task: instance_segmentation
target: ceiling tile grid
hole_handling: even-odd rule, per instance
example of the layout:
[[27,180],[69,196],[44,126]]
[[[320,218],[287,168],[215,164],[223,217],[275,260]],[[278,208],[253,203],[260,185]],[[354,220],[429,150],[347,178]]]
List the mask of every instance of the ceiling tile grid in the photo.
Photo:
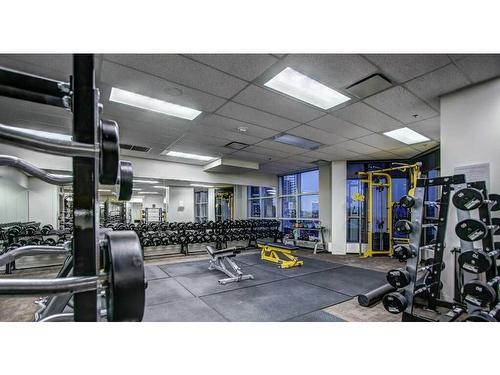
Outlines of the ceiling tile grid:
[[347,121],[355,124],[359,126],[370,130],[374,132],[388,131],[403,127],[402,123],[373,108],[362,102],[358,102],[334,112],[333,115]]
[[397,86],[377,94],[364,100],[364,102],[384,113],[405,124],[429,118],[438,115],[438,112],[410,92],[405,88],[401,86]]
[[326,115],[307,124],[316,128],[339,135],[347,139],[352,139],[364,136],[372,133],[372,131],[348,122],[340,118],[330,115]]

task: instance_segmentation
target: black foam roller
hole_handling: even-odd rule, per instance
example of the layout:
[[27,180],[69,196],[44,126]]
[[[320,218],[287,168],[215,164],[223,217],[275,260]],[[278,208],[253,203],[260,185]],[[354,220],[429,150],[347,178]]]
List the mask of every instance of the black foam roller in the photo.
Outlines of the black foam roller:
[[367,292],[363,294],[358,295],[358,304],[364,307],[369,307],[382,299],[384,295],[391,292],[396,291],[396,288],[387,283],[377,288]]

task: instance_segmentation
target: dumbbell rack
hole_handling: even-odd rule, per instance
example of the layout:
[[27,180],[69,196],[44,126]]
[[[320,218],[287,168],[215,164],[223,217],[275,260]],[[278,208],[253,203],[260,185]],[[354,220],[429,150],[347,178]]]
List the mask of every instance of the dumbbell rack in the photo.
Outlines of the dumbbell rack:
[[[495,257],[493,257],[493,265],[482,275],[473,273],[460,269],[458,275],[460,286],[477,279],[490,280],[499,275]],[[478,215],[480,220],[487,226],[492,224],[493,220],[491,216],[490,206],[487,204],[482,204],[477,210]],[[482,249],[484,252],[489,253],[495,250],[494,231],[490,230],[481,241]],[[482,194],[484,200],[488,200],[489,197],[485,181],[474,182],[464,183],[461,187],[473,188],[479,190]],[[461,254],[474,250],[474,242],[470,241],[466,241],[460,238],[460,247],[457,251]],[[482,310],[480,306],[470,303],[462,298],[461,302],[465,304],[467,311],[469,315],[473,314]],[[471,211],[462,210],[457,207],[457,217],[459,222],[463,220],[472,218]]]
[[454,304],[440,300],[440,294],[441,274],[445,244],[445,240],[448,213],[449,209],[451,192],[454,184],[462,184],[466,181],[464,175],[453,176],[441,177],[430,179],[418,179],[414,194],[415,204],[411,210],[411,222],[413,229],[409,236],[409,244],[412,249],[417,249],[416,256],[407,260],[406,268],[410,275],[410,283],[404,288],[403,293],[408,302],[402,316],[402,321],[429,321],[429,319],[414,314],[414,301],[417,282],[417,272],[421,258],[421,254],[420,250],[422,243],[422,226],[424,218],[424,212],[426,192],[429,187],[441,186],[441,197],[438,203],[439,210],[439,214],[437,222],[435,224],[437,228],[435,242],[433,246],[433,256],[431,261],[434,265],[429,272],[427,282],[429,289],[427,293],[427,307],[432,310],[436,310],[437,306],[443,306],[448,308],[452,308]]

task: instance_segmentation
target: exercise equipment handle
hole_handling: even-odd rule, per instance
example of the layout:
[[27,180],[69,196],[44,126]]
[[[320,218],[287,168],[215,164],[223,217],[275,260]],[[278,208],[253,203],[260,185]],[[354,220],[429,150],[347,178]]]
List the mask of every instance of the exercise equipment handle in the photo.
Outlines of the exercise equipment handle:
[[59,176],[45,172],[45,171],[28,162],[16,157],[7,155],[0,155],[0,166],[7,166],[15,168],[23,171],[45,182],[55,185],[63,186],[64,185],[70,185],[73,181],[73,176]]

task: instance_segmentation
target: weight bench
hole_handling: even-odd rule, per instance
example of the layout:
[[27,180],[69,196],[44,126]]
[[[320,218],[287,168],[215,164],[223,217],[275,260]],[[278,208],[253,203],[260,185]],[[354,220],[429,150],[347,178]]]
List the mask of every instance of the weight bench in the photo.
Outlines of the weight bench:
[[[241,252],[243,248],[238,246],[222,249],[217,250],[211,246],[206,246],[207,252],[211,258],[210,257],[209,270],[216,269],[226,274],[229,277],[218,280],[220,284],[224,285],[231,282],[238,282],[243,280],[254,279],[254,276],[249,274],[243,274],[240,267],[231,259]],[[226,263],[231,269],[231,270],[226,267]]]
[[258,246],[261,251],[261,259],[264,260],[275,263],[278,263],[279,267],[283,269],[295,267],[303,265],[303,261],[294,256],[294,252],[299,249],[299,247],[290,245],[286,245],[282,243],[259,243]]

